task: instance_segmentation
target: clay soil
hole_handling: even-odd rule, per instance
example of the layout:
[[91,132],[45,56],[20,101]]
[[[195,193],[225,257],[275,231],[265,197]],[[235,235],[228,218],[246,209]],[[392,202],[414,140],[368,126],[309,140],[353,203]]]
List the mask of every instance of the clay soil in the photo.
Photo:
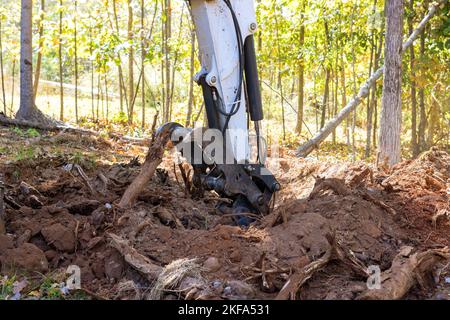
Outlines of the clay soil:
[[[362,268],[358,271],[343,260],[334,259],[318,270],[298,289],[295,299],[357,299],[366,289],[367,275],[360,271],[371,265],[379,266],[382,272],[389,269],[395,256],[407,245],[415,252],[442,248],[450,244],[450,156],[444,151],[430,150],[413,161],[405,161],[391,169],[383,169],[367,163],[323,162],[312,159],[300,159],[287,155],[281,161],[276,175],[283,188],[276,196],[274,210],[269,216],[259,218],[248,228],[235,226],[233,217],[221,214],[214,208],[220,200],[216,194],[210,193],[197,200],[187,193],[178,167],[174,166],[173,157],[168,154],[155,175],[130,209],[119,209],[117,204],[127,187],[139,172],[147,148],[132,143],[66,133],[42,133],[38,138],[20,137],[9,128],[0,126],[0,180],[4,182],[5,221],[0,227],[0,260],[2,275],[26,276],[30,284],[22,293],[31,292],[46,275],[63,277],[68,266],[77,264],[81,269],[81,284],[86,296],[96,299],[147,299],[154,284],[125,260],[123,254],[111,246],[109,234],[117,235],[154,264],[163,267],[179,259],[195,259],[199,273],[207,285],[214,288],[214,294],[208,298],[223,299],[274,299],[295,271],[321,258],[334,243],[345,249]],[[402,299],[449,299],[450,288],[447,264],[433,266],[433,271],[411,288]],[[161,293],[161,299],[179,299],[185,296],[173,287]],[[30,156],[18,157],[17,145],[33,149]]]

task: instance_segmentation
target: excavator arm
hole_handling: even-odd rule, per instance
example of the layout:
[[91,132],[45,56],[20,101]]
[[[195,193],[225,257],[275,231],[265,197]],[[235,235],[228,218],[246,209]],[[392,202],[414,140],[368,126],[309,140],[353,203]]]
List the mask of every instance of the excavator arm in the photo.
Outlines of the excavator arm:
[[[251,222],[244,213],[249,213],[265,215],[269,212],[274,193],[280,189],[280,185],[269,171],[264,166],[265,153],[263,140],[260,134],[260,123],[263,119],[263,112],[254,42],[254,36],[257,26],[254,4],[252,0],[189,0],[188,4],[197,35],[201,69],[193,79],[202,87],[208,126],[200,131],[184,128],[174,123],[166,124],[163,128],[172,130],[172,141],[176,143],[178,149],[193,167],[195,174],[193,180],[198,189],[214,190],[222,196],[234,200],[232,205],[223,204],[219,207],[222,211],[235,213],[238,224],[247,224]],[[251,163],[250,122],[254,127],[257,154],[255,162]]]

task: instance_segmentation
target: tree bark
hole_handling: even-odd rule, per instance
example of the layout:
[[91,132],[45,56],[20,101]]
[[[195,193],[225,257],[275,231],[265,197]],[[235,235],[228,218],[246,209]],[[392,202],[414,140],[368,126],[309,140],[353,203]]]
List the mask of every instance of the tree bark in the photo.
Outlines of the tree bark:
[[[375,82],[380,78],[384,71],[384,65],[374,72],[370,78],[366,82],[361,85],[359,92],[338,114],[335,118],[330,120],[317,134],[304,144],[297,149],[296,152],[297,156],[301,157],[305,157],[320,145],[332,131],[336,127],[359,105],[363,98],[367,97],[369,92],[368,88],[374,85]],[[429,11],[403,45],[402,48],[402,53],[406,51],[410,47],[420,34],[428,22],[435,14],[439,6],[448,2],[448,0],[444,0],[439,2],[434,2],[430,7]]]
[[[123,73],[120,54],[118,53],[119,62],[118,67],[119,85],[120,107],[120,112],[123,112],[123,102],[125,99],[125,101],[128,106],[128,99],[126,95],[126,92],[124,84]],[[120,32],[118,20],[116,0],[113,0],[113,9],[114,21],[116,30],[116,34],[119,39],[120,36]],[[111,28],[112,26],[112,21],[111,23]],[[109,14],[109,9],[108,12]]]
[[[95,60],[91,59],[90,68],[91,68],[90,73],[91,79],[91,105],[92,119],[95,119],[95,103],[94,84],[94,61]],[[93,30],[92,25],[90,25],[89,30],[89,51],[91,58],[93,55]],[[90,21],[92,18],[90,15],[89,17]]]
[[165,73],[165,107],[164,122],[169,122],[170,118],[171,100],[170,90],[171,86],[171,81],[174,81],[171,78],[171,69],[170,56],[169,58],[170,52],[170,48],[169,41],[171,37],[171,0],[165,0],[165,10],[164,33],[164,51]]
[[[410,55],[410,64],[411,98],[411,140],[412,156],[415,158],[419,153],[417,137],[417,104],[416,93],[415,70],[415,55],[414,46],[409,47]],[[408,23],[408,28],[409,34],[413,32],[414,3],[414,0],[410,0],[409,8]]]
[[325,125],[326,117],[326,113],[329,97],[329,86],[330,74],[330,70],[327,66],[326,71],[325,80],[324,93],[323,95],[321,115],[320,128],[321,130]]
[[[373,105],[373,117],[372,138],[372,144],[374,149],[376,149],[377,145],[377,129],[378,109],[377,84],[376,81],[373,85],[372,90],[372,97],[371,102]],[[379,42],[377,48],[377,54],[376,54],[374,70],[377,70],[379,66],[381,58],[383,43],[383,33],[384,32],[380,31],[379,36]]]
[[[301,51],[298,63],[298,99],[297,114],[296,133],[301,135],[303,123],[304,99],[304,55]],[[301,22],[299,34],[299,46],[300,50],[303,50],[305,33],[305,28],[303,19],[304,15],[304,0],[302,3]]]
[[2,26],[2,16],[0,16],[0,64],[1,80],[2,92],[3,106],[4,114],[7,115],[6,96],[4,78],[4,68],[3,53],[2,34],[3,31]]
[[44,41],[44,29],[43,24],[45,8],[45,0],[41,0],[41,5],[40,9],[41,11],[39,25],[39,37],[38,41],[39,41],[38,53],[35,70],[34,84],[33,93],[34,97],[34,101],[36,100],[38,87],[39,83],[41,66],[42,62],[42,53]]
[[[329,66],[327,65],[325,68],[326,75],[325,76],[324,94],[323,95],[322,106],[321,117],[320,126],[321,130],[324,127],[326,119],[326,112],[329,100],[329,87],[330,75],[331,71]],[[326,21],[325,20],[324,26],[326,39],[325,50],[327,53],[330,49],[330,39],[328,26],[328,22]]]
[[141,122],[142,122],[141,126],[143,130],[145,127],[145,109],[146,105],[145,100],[145,57],[146,53],[145,48],[144,22],[145,12],[144,0],[141,0],[141,69],[143,81],[142,80],[141,91],[141,97],[142,117]]
[[49,119],[42,113],[38,109],[34,104],[33,91],[33,78],[32,55],[32,0],[21,0],[21,29],[20,68],[20,107],[16,114],[16,119],[30,120],[48,123]]
[[[425,85],[421,84],[419,90],[419,104],[420,116],[418,132],[418,140],[420,152],[426,150],[427,148],[425,136],[425,133],[427,125],[427,118],[425,106],[425,99],[424,86]],[[424,29],[420,37],[420,59],[423,61],[425,54],[425,31]],[[422,73],[424,73],[422,66]]]
[[[370,156],[371,148],[371,138],[372,140],[371,134],[372,126],[373,108],[373,104],[370,98],[375,96],[374,95],[370,96],[370,91],[367,99],[367,122],[366,139],[365,158],[368,158]],[[376,63],[373,61],[377,58],[375,57],[376,53],[376,47],[375,30],[376,32],[375,24],[373,24],[371,30],[371,35],[370,39],[371,45],[370,59],[369,68],[369,77],[372,72],[372,66]],[[376,10],[377,0],[374,0],[372,12],[372,15],[375,16]],[[375,90],[375,86],[369,89],[371,90]]]
[[276,2],[274,2],[274,6],[275,26],[276,35],[277,53],[278,60],[277,63],[278,70],[277,75],[277,85],[280,92],[280,98],[282,117],[282,122],[283,142],[286,138],[285,114],[284,106],[283,89],[281,71],[282,73],[282,63],[281,54],[280,41],[279,34],[278,13],[276,7]]
[[75,75],[75,91],[74,95],[75,101],[75,113],[76,123],[80,122],[79,121],[78,102],[78,52],[77,48],[78,44],[77,37],[77,18],[78,4],[77,0],[75,0],[74,3],[75,8],[74,17],[74,56],[75,72],[74,77]]
[[385,163],[391,166],[397,163],[401,160],[401,141],[400,137],[401,133],[402,112],[401,108],[402,104],[401,96],[402,74],[402,58],[401,54],[403,30],[403,15],[404,11],[403,0],[388,0],[387,7],[386,20],[385,59],[385,74],[383,83],[382,106],[380,117],[380,125],[378,155],[378,163]]
[[129,93],[128,100],[129,104],[128,117],[128,123],[131,124],[133,123],[133,118],[134,106],[131,104],[134,99],[134,50],[132,42],[133,40],[133,11],[132,7],[131,0],[127,0],[128,14],[128,25],[127,23],[128,36],[129,46],[130,44],[128,55],[128,95]]
[[193,28],[191,31],[191,45],[190,66],[190,81],[189,92],[188,107],[186,119],[186,127],[189,127],[191,123],[193,104],[193,100],[194,96],[193,92],[194,88],[194,83],[193,79],[195,70],[195,31]]
[[14,99],[15,85],[16,75],[15,70],[16,72],[16,62],[17,60],[15,56],[13,57],[12,68],[12,78],[11,95],[10,111],[10,115],[12,115],[14,104]]
[[63,11],[62,13],[63,7],[63,0],[59,0],[59,35],[58,54],[59,70],[60,92],[60,120],[63,121],[64,115],[64,98],[63,79],[63,72],[62,51],[62,27]]

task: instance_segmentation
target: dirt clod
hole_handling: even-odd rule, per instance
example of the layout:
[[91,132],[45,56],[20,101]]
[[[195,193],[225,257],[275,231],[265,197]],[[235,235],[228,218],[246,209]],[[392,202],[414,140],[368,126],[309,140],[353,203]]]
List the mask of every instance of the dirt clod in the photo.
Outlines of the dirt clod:
[[41,232],[48,244],[54,246],[58,250],[71,253],[75,250],[76,240],[74,235],[74,231],[66,227],[59,223],[55,223],[42,229]]
[[218,271],[220,269],[221,265],[219,261],[216,257],[209,257],[203,264],[203,266],[207,271],[212,272]]
[[29,243],[26,243],[15,249],[8,249],[3,256],[2,261],[2,269],[5,270],[14,270],[17,268],[30,272],[36,271],[37,272],[48,272],[48,262],[44,252],[34,245]]

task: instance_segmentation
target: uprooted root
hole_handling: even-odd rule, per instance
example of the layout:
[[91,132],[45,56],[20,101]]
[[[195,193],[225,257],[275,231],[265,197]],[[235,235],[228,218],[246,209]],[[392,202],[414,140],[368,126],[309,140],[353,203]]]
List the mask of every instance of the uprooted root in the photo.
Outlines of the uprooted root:
[[149,282],[154,284],[150,293],[147,299],[161,299],[164,292],[169,291],[177,292],[180,296],[183,295],[185,299],[202,299],[211,298],[211,294],[204,279],[201,274],[201,268],[195,259],[179,259],[171,263],[164,268],[154,264],[146,257],[139,253],[127,243],[127,241],[116,235],[110,233],[108,236],[111,240],[111,244],[124,258],[127,263],[146,277]]
[[162,297],[164,292],[168,291],[172,291],[178,287],[184,278],[189,277],[198,279],[202,279],[201,272],[201,266],[198,264],[196,259],[179,259],[172,262],[165,267],[159,276],[152,288],[147,298],[151,300],[160,300]]
[[387,300],[400,299],[417,283],[423,286],[425,275],[431,272],[434,267],[439,263],[446,261],[450,258],[450,252],[447,247],[440,249],[433,249],[416,253],[411,255],[412,247],[403,247],[398,255],[393,260],[391,268],[381,274],[381,284],[379,289],[373,289],[363,292],[358,299],[372,299]]

